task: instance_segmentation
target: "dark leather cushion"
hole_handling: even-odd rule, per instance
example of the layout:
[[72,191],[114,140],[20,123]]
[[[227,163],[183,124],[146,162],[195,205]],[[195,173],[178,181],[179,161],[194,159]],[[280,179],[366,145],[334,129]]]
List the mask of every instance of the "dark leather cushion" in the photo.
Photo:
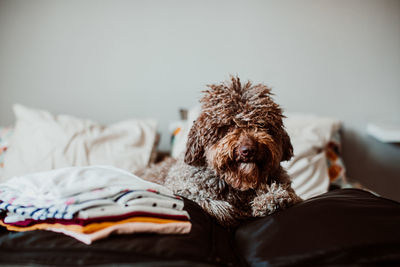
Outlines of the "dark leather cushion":
[[191,216],[192,228],[191,233],[184,235],[133,234],[129,235],[113,235],[108,238],[96,241],[89,246],[61,234],[45,231],[33,231],[21,233],[11,232],[0,226],[0,264],[18,264],[22,265],[31,264],[62,266],[91,265],[102,265],[107,266],[111,264],[131,266],[206,266],[218,264],[235,266],[239,264],[239,260],[233,251],[231,233],[222,228],[206,213],[195,203],[185,199],[185,208]]
[[390,200],[378,197],[368,192],[355,189],[343,189],[333,191],[308,200],[286,210],[278,212],[268,217],[256,219],[242,224],[235,233],[235,243],[239,252],[244,256],[250,266],[273,266],[300,265],[304,266],[315,265],[364,264],[372,265],[391,264],[400,266],[400,203]]

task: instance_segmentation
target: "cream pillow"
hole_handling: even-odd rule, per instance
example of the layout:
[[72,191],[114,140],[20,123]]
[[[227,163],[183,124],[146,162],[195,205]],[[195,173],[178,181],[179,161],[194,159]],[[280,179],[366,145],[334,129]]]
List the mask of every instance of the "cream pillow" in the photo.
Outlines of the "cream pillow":
[[14,105],[13,109],[16,117],[15,131],[10,141],[9,148],[4,160],[4,171],[3,180],[11,177],[39,171],[44,171],[62,167],[96,165],[109,165],[124,169],[132,172],[147,165],[150,159],[153,148],[155,144],[157,123],[155,120],[128,120],[105,126],[89,120],[80,119],[66,115],[53,115],[46,111],[28,108],[21,105]]
[[304,199],[308,199],[315,196],[319,195],[328,191],[330,183],[328,168],[328,161],[326,153],[326,147],[331,139],[333,139],[333,135],[340,130],[341,124],[339,120],[333,118],[318,116],[310,114],[288,113],[284,121],[285,127],[291,139],[294,154],[293,158],[289,161],[282,162],[281,164],[287,171],[292,180],[292,186],[296,193]]

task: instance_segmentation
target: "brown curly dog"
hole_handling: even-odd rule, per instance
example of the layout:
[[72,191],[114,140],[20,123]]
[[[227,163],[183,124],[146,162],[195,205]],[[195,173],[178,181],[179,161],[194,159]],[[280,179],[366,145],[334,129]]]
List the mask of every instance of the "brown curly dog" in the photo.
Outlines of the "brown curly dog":
[[196,202],[206,211],[213,216],[224,226],[233,226],[241,219],[267,215],[301,201],[292,188],[290,180],[285,170],[281,167],[280,162],[288,160],[292,157],[293,151],[289,137],[283,126],[281,108],[271,99],[271,89],[262,84],[253,85],[250,81],[242,85],[238,77],[231,77],[231,81],[210,86],[201,100],[202,108],[200,115],[194,123],[189,134],[185,154],[175,161],[171,159],[159,166],[139,174],[146,179],[163,184],[178,194]]

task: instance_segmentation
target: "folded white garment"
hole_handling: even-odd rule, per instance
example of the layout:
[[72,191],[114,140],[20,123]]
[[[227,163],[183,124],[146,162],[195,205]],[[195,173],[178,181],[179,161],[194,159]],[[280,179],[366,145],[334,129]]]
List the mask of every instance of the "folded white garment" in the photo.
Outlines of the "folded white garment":
[[[104,188],[106,193],[110,194],[122,188],[132,188],[136,190],[145,190],[150,189],[155,190],[163,194],[173,196],[172,191],[160,185],[146,181],[127,171],[110,166],[88,166],[84,167],[70,167],[57,169],[49,171],[35,173],[14,177],[0,185],[0,192],[6,188],[20,192],[25,194],[24,198],[20,197],[20,200],[30,197],[38,201],[42,199],[44,204],[48,200],[52,201],[69,197],[79,194],[96,190],[100,188]],[[100,192],[96,191],[96,194]]]
[[106,216],[122,214],[138,208],[142,211],[147,212],[168,214],[190,216],[183,210],[183,200],[175,195],[168,189],[160,185],[146,181],[126,171],[117,168],[106,166],[90,166],[86,167],[72,167],[15,177],[0,185],[0,209],[9,212],[10,220],[15,221],[16,215],[26,219],[45,220],[50,218],[71,219],[79,213],[86,211],[86,216],[94,217],[89,210],[99,208],[94,214],[101,216]]

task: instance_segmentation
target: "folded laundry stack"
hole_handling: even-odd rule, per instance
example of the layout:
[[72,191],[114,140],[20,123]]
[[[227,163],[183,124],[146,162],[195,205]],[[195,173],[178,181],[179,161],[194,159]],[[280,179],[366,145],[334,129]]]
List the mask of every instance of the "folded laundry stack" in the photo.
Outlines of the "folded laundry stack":
[[16,231],[48,230],[69,235],[86,244],[90,244],[94,241],[106,237],[112,233],[123,234],[142,232],[168,234],[182,234],[190,232],[191,226],[189,215],[183,208],[184,204],[182,198],[176,196],[168,189],[160,185],[143,180],[136,176],[123,170],[107,166],[89,166],[64,168],[51,171],[31,174],[12,178],[4,183],[0,184],[0,224],[9,230]]

